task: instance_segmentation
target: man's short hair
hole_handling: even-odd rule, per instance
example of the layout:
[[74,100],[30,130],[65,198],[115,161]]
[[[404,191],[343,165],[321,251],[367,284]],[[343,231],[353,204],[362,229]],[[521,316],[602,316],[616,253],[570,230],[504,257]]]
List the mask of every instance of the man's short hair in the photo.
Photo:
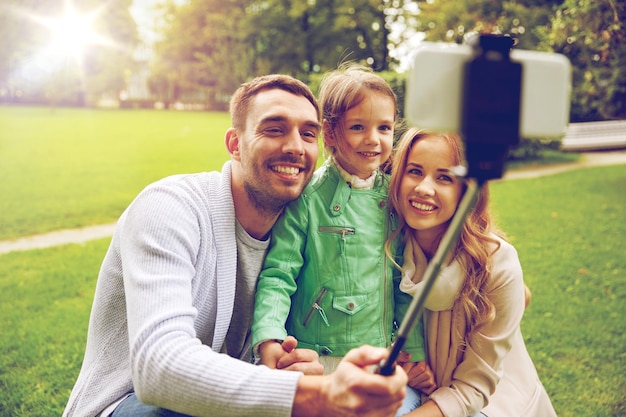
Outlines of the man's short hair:
[[286,91],[296,95],[305,97],[314,107],[318,116],[318,120],[320,120],[320,112],[318,102],[308,86],[299,80],[287,75],[279,74],[274,74],[256,77],[252,80],[241,85],[232,96],[230,102],[230,112],[233,128],[244,131],[246,127],[246,119],[251,99],[264,90],[277,89]]

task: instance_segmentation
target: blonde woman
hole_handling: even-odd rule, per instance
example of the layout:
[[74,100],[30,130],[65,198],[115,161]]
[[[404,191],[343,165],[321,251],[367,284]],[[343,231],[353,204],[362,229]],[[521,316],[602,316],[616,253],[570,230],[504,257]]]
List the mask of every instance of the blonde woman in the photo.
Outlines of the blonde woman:
[[[484,186],[462,229],[459,241],[425,301],[424,321],[427,361],[435,376],[436,389],[420,407],[407,415],[416,417],[425,416],[464,417],[469,416],[508,417],[532,416],[539,417],[556,415],[525,346],[519,326],[525,309],[525,290],[521,266],[515,249],[492,224],[488,203],[488,188]],[[452,174],[451,168],[463,163],[464,154],[460,137],[454,134],[437,134],[411,129],[402,136],[396,147],[389,190],[390,205],[400,224],[395,233],[402,234],[405,246],[400,289],[412,295],[419,294],[422,286],[421,280],[428,261],[433,257],[465,190],[464,181]]]

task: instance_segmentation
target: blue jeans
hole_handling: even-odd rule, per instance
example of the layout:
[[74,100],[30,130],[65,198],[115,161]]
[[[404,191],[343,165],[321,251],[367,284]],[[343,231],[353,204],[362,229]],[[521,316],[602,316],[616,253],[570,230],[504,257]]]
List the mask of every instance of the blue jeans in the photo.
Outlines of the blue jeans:
[[132,394],[118,405],[110,417],[189,417],[189,416],[165,409],[144,404],[139,400],[135,394]]
[[[118,405],[110,417],[189,417],[189,416],[165,409],[144,404],[139,401],[134,393]],[[419,394],[411,388],[407,386],[407,394],[403,403],[395,417],[399,417],[417,408],[421,405],[421,399]],[[483,414],[479,413],[474,417],[487,417]]]
[[404,400],[401,406],[396,413],[396,417],[402,416],[418,408],[421,404],[421,398],[419,392],[408,386],[407,387],[407,392]]
[[[418,408],[421,404],[421,398],[419,393],[410,387],[407,386],[407,394],[401,406],[396,413],[396,417],[400,417]],[[473,417],[488,417],[481,413],[480,412]]]

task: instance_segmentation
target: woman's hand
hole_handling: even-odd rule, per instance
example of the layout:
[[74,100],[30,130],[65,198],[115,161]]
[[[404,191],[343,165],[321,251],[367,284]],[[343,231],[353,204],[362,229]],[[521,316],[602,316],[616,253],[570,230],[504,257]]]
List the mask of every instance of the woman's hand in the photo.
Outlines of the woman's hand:
[[422,392],[428,395],[435,391],[437,387],[435,381],[434,374],[430,368],[426,361],[416,362],[410,362],[411,355],[407,352],[402,352],[399,356],[398,361],[407,374],[409,379],[408,385],[413,388]]

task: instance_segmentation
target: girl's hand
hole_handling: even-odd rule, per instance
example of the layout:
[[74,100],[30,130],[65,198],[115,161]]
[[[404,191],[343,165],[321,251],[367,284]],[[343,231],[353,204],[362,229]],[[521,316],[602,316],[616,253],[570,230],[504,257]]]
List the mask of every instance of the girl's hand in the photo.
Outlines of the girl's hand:
[[293,336],[287,336],[283,342],[271,340],[262,343],[259,347],[259,352],[261,356],[261,363],[271,368],[303,372],[308,375],[322,375],[324,368],[319,362],[319,356],[315,351],[308,349],[296,349],[297,341]]
[[267,366],[276,370],[278,361],[285,353],[280,341],[276,340],[267,340],[259,345],[259,351],[261,362],[262,364]]

